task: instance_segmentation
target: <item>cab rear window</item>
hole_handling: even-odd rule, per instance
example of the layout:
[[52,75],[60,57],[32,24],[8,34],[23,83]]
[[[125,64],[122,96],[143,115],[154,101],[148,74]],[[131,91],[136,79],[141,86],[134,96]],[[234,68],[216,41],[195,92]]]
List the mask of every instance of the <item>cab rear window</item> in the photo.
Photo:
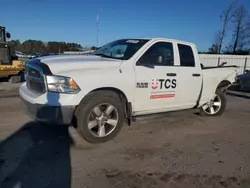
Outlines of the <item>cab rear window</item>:
[[193,51],[191,47],[187,45],[182,44],[178,44],[179,53],[180,59],[180,64],[181,66],[190,67],[194,67],[195,65],[195,63]]

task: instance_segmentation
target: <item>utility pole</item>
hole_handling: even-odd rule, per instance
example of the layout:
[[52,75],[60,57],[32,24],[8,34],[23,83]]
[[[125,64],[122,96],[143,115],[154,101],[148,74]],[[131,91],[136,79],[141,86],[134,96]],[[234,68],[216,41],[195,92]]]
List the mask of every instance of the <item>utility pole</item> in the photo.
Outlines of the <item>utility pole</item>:
[[99,22],[98,24],[99,21],[98,14],[97,12],[96,22],[97,26],[96,24],[97,28],[97,36],[96,40],[97,44],[96,46],[98,49],[98,40],[99,28],[98,29],[99,25],[98,26]]

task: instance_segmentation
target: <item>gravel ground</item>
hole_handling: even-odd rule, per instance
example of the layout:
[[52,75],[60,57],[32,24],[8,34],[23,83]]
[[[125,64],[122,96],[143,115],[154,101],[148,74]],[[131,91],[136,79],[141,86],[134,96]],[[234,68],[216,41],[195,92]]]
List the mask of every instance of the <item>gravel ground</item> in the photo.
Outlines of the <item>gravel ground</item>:
[[90,188],[131,187],[137,188],[168,187],[180,188],[199,187],[219,187],[245,188],[250,187],[250,123],[249,119],[250,107],[250,100],[228,96],[228,107],[224,116],[211,118],[203,117],[187,112],[181,112],[162,120],[137,123],[130,127],[125,126],[119,135],[113,140],[104,144],[92,145],[85,142],[77,135],[74,129],[63,126],[51,126],[34,123],[22,112],[19,98],[0,99],[0,117],[1,121],[0,130],[0,162],[0,188],[7,188],[65,188],[81,188],[86,187]]
[[16,90],[16,92],[23,83],[14,83],[4,82],[0,82],[0,92],[5,91],[7,91]]
[[0,99],[3,98],[10,98],[19,96],[19,92],[18,94],[19,88],[23,83],[13,83],[5,82],[1,82],[1,79],[0,81]]

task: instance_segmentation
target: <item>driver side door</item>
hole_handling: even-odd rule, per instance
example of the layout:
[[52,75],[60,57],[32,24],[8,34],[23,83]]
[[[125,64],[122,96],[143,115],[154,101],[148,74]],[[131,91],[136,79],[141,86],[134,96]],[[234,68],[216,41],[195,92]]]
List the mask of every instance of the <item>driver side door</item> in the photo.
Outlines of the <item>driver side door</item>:
[[175,66],[176,63],[173,43],[169,42],[157,42],[148,49],[146,51],[136,63],[135,66],[136,83],[135,88],[135,98],[134,107],[135,115],[141,115],[153,113],[163,112],[177,109],[179,105],[177,99],[176,101],[177,96],[178,80],[178,75],[177,73],[178,67]]

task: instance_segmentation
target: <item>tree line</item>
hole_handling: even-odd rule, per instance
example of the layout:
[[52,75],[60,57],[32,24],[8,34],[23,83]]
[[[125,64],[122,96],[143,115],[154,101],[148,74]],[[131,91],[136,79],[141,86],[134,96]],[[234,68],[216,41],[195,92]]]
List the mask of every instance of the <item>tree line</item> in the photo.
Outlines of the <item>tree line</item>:
[[[243,4],[239,3],[239,1],[234,1],[221,13],[220,17],[221,21],[221,28],[216,31],[215,36],[213,43],[210,48],[209,48],[207,53],[216,54],[222,54],[220,53],[229,54],[243,54],[241,55],[249,54],[250,50],[250,17],[248,13],[248,11]],[[226,39],[229,39],[229,43],[225,43]]]
[[12,50],[28,53],[61,53],[65,51],[78,51],[82,49],[84,48],[80,45],[81,44],[75,43],[60,42],[54,41],[50,41],[46,43],[42,41],[38,40],[27,40],[22,43],[18,40],[10,40],[12,41],[8,41],[8,45],[10,46]]

